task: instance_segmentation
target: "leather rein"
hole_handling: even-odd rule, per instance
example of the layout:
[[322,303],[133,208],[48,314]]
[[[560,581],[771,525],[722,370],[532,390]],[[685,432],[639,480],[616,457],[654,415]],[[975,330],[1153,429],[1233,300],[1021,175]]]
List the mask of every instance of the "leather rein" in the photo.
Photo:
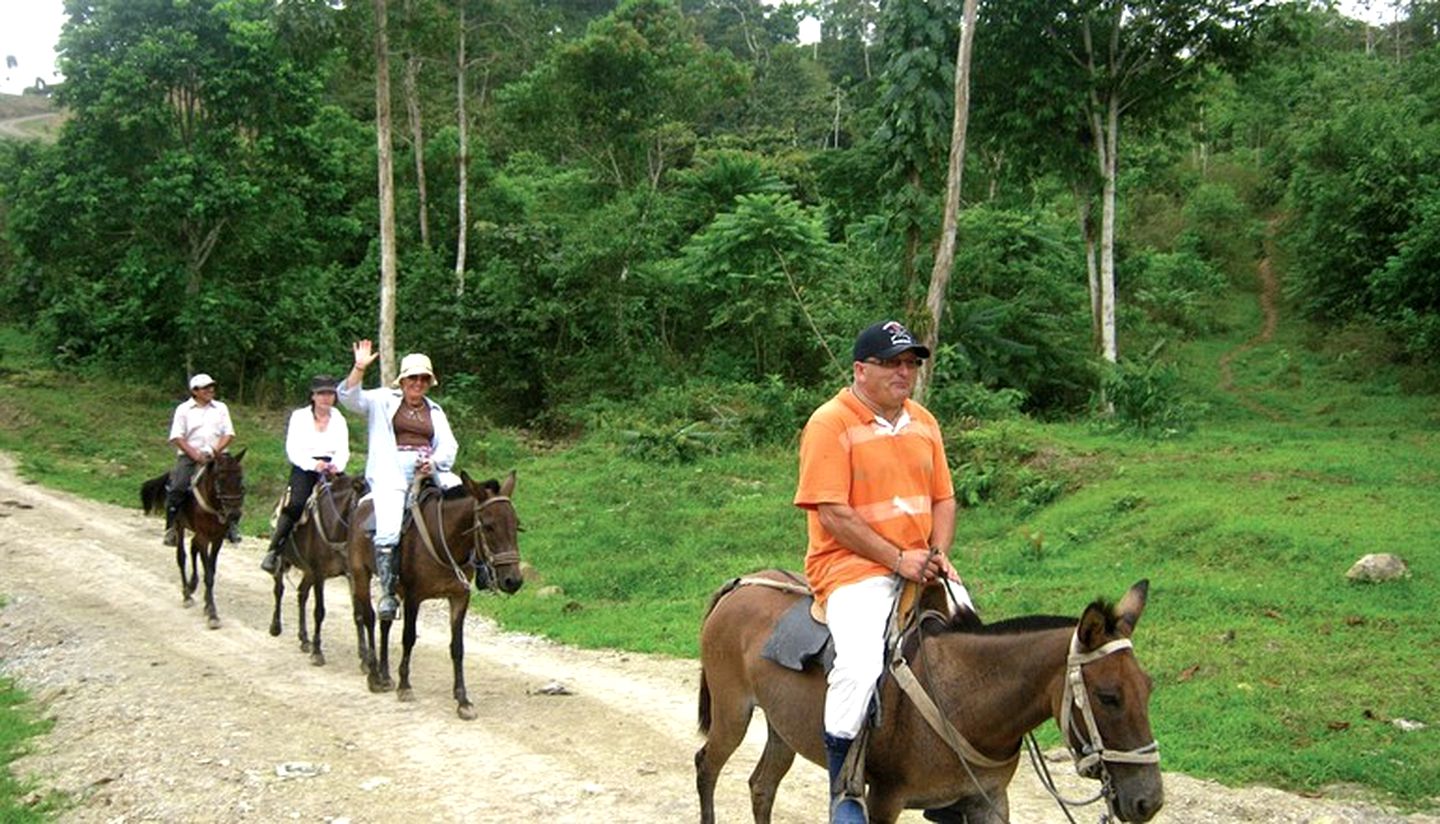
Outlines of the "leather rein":
[[474,537],[463,561],[457,563],[444,533],[444,495],[438,496],[436,505],[437,523],[441,525],[439,536],[444,552],[438,552],[423,514],[417,483],[412,489],[411,515],[424,546],[432,559],[442,567],[448,566],[452,570],[460,584],[468,590],[470,583],[464,572],[465,566],[473,569],[483,564],[492,569],[497,565],[517,564],[520,559],[518,550],[495,552],[490,546],[484,535],[481,511],[494,504],[503,503],[513,506],[513,502],[508,496],[496,495],[477,502],[471,497],[472,505],[473,525],[466,531]]

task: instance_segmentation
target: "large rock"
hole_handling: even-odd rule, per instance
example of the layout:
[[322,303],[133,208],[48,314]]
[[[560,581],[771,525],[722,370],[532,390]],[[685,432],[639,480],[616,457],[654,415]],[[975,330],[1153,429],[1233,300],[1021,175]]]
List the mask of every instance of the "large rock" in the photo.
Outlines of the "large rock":
[[1381,582],[1409,577],[1410,573],[1406,564],[1400,557],[1388,553],[1366,554],[1354,564],[1345,575],[1352,581],[1369,582]]

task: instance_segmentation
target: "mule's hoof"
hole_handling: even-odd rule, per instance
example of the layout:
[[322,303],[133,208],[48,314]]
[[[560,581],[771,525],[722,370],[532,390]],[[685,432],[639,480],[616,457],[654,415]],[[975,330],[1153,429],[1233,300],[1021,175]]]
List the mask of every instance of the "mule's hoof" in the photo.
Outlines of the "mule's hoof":
[[318,667],[325,666],[326,662],[323,653],[317,651],[311,654],[309,659],[311,664]]
[[308,639],[306,640],[302,640],[299,642],[301,653],[309,653],[312,651],[312,647],[311,643]]
[[188,595],[183,598],[182,603],[182,607],[187,609],[191,608],[195,605],[195,601],[193,597]]
[[397,691],[397,699],[402,702],[413,702],[414,698],[413,689],[406,687],[408,688],[403,688]]
[[212,616],[207,619],[207,627],[212,630],[219,629],[221,626],[221,622],[219,618],[214,616]]
[[283,632],[281,625],[277,623],[272,623],[269,628],[269,634],[273,637],[278,637]]
[[475,720],[478,715],[473,705],[468,703],[458,704],[457,711],[457,716],[463,720]]

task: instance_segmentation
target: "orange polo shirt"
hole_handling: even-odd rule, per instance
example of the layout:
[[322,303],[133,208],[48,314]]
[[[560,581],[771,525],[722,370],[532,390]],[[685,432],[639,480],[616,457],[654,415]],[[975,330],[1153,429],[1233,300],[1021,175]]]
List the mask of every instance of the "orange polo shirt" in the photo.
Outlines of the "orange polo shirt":
[[822,603],[835,588],[878,575],[890,575],[894,570],[869,560],[843,546],[819,524],[818,504],[847,504],[881,536],[902,549],[928,549],[932,526],[932,504],[955,497],[938,422],[924,407],[910,399],[903,406],[909,420],[895,430],[888,427],[846,387],[813,413],[801,437],[798,487],[793,504],[807,510],[809,541],[804,570],[817,601]]

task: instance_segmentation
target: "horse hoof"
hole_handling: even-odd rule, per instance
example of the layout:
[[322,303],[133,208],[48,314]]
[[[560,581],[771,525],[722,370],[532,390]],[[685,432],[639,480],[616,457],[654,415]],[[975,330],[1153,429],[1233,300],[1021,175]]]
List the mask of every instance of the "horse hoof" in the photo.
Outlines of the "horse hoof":
[[310,655],[310,663],[314,666],[318,667],[325,666],[326,662],[324,655],[318,651]]
[[311,643],[307,640],[300,642],[300,650],[304,653],[311,653]]
[[404,688],[397,691],[397,699],[402,702],[414,702],[414,697],[413,690],[410,688]]
[[466,703],[458,705],[457,712],[458,717],[464,720],[476,720],[477,714],[472,704]]
[[217,629],[221,627],[221,620],[213,616],[207,619],[207,627],[212,630]]
[[185,596],[182,602],[182,606],[185,608],[192,608],[195,604],[193,597]]
[[269,634],[273,637],[278,637],[282,632],[282,627],[278,624],[272,624],[269,628]]

